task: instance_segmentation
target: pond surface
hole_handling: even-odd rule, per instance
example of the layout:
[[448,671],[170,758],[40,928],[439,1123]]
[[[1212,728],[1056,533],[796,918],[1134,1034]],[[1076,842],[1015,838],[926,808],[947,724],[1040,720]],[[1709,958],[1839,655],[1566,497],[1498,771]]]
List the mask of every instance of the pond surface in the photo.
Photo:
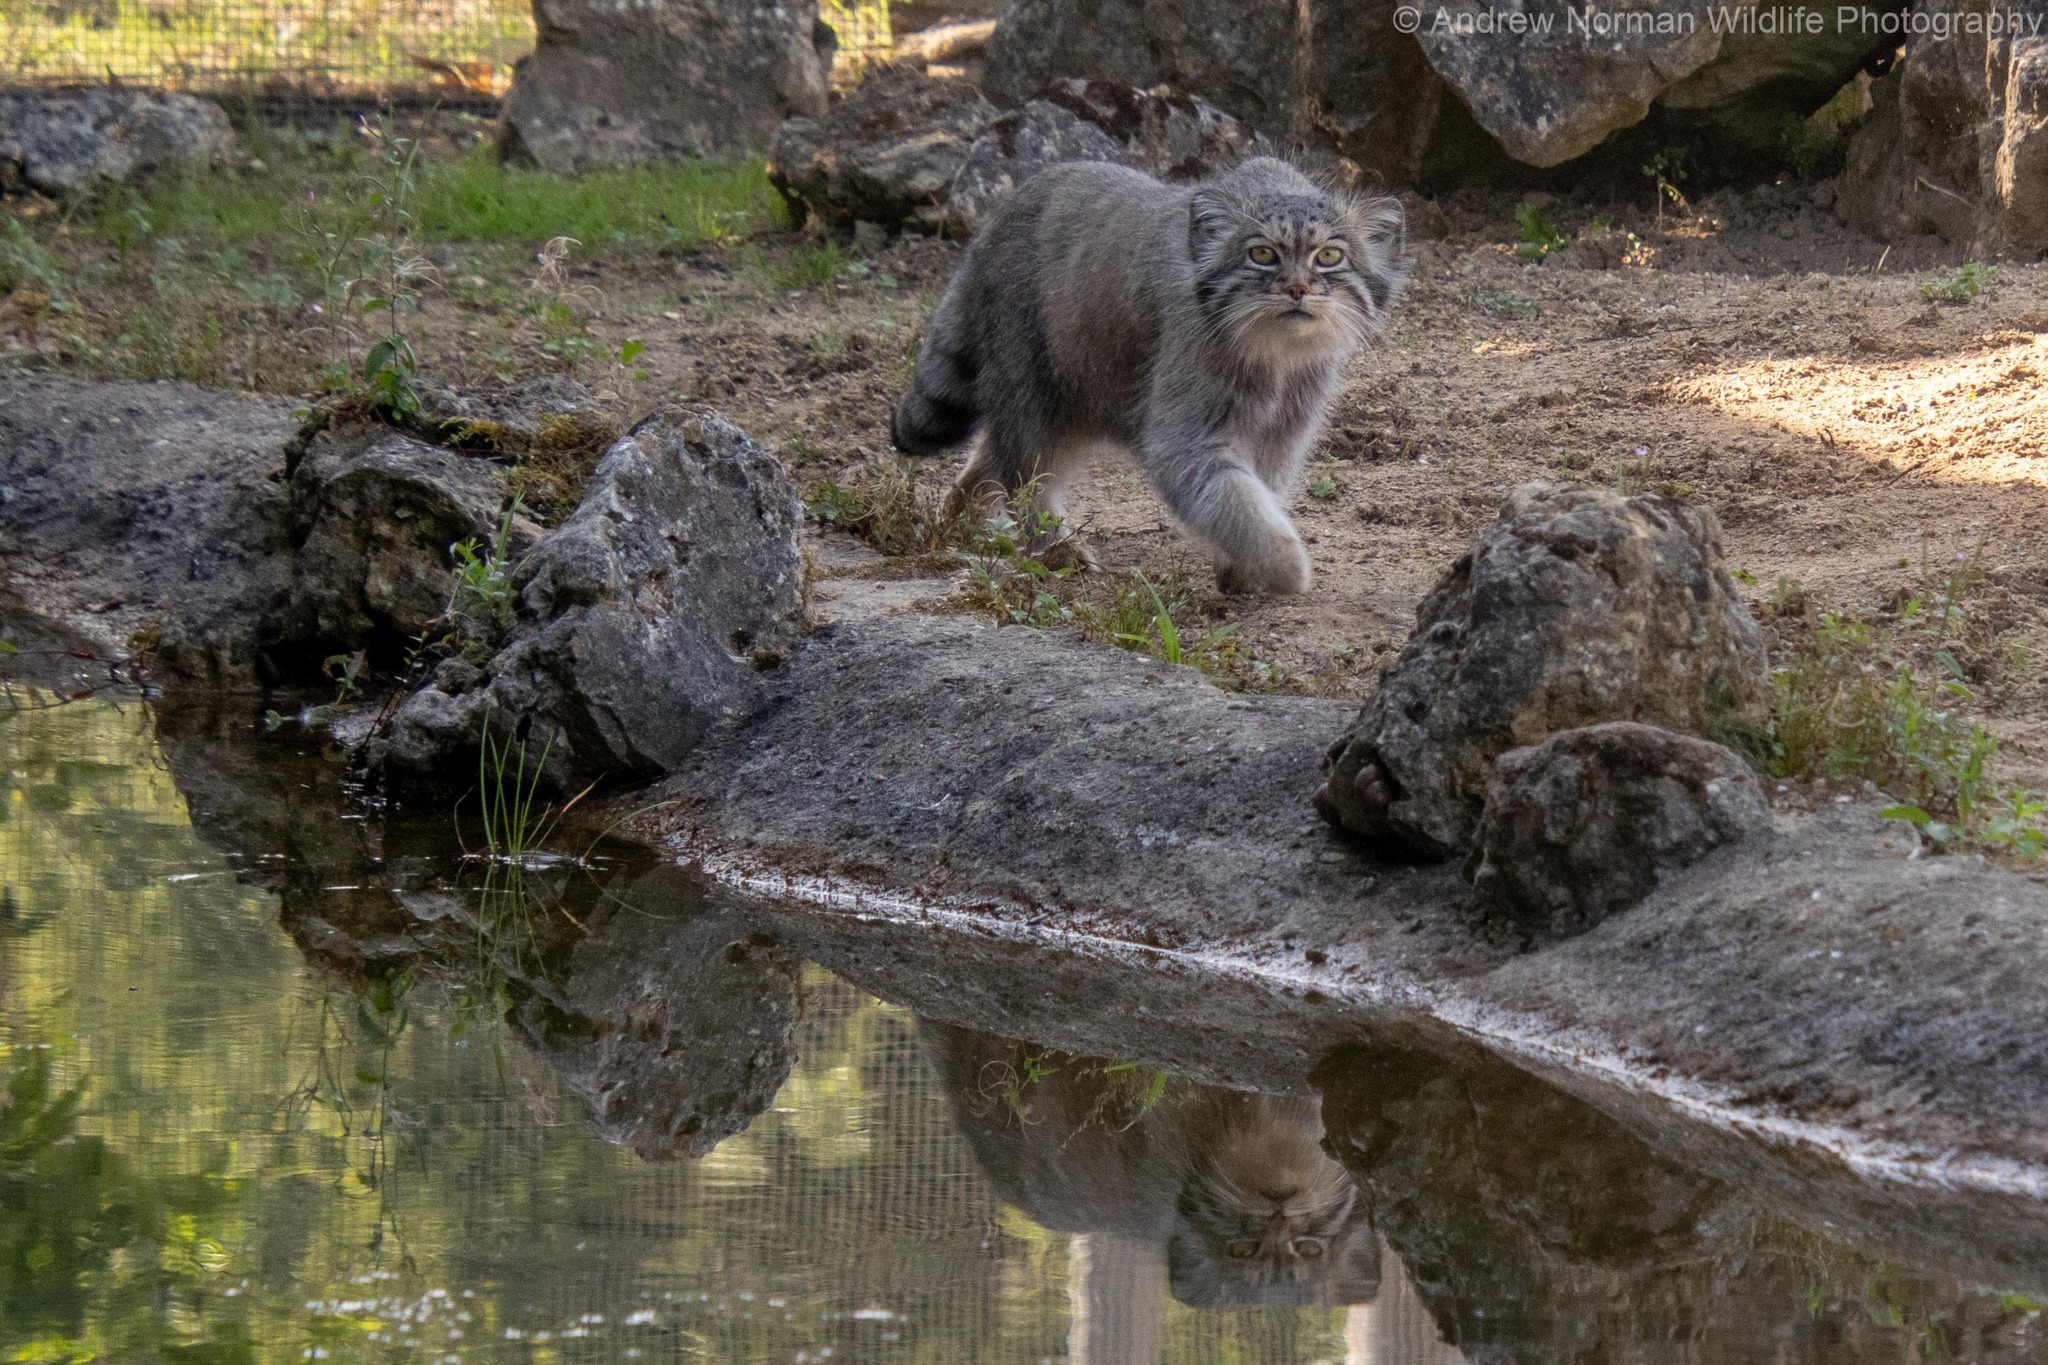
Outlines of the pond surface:
[[1147,1064],[949,1024],[945,991],[889,1003],[832,974],[757,921],[594,843],[582,863],[516,868],[465,861],[448,817],[399,822],[345,803],[339,771],[305,732],[98,700],[20,709],[0,730],[0,1360],[600,1360],[1038,1362],[1860,1361],[2045,1360],[2041,1310],[2026,1290],[1939,1262],[1903,1265],[1784,1218],[1770,1200],[1673,1161],[1598,1111],[1495,1061],[1374,1044],[1332,1050],[1307,1084],[1276,1077],[1273,1093],[1226,1089]]

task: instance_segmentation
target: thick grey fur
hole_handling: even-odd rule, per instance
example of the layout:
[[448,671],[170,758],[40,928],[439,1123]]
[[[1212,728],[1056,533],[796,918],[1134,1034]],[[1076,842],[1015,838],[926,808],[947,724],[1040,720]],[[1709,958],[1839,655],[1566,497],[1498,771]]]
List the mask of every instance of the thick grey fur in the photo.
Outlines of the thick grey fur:
[[[957,503],[985,504],[1032,486],[1041,510],[1060,516],[1066,490],[1094,454],[1108,447],[1132,451],[1182,526],[1207,545],[1225,591],[1290,594],[1308,587],[1309,560],[1284,508],[1349,357],[1383,328],[1407,277],[1398,201],[1326,191],[1284,161],[1257,157],[1199,186],[1171,186],[1119,165],[1080,162],[1048,168],[1018,189],[976,239],[934,311],[910,389],[896,408],[891,440],[905,454],[933,455],[980,436],[954,491]],[[1327,246],[1342,253],[1338,263],[1316,261]]]

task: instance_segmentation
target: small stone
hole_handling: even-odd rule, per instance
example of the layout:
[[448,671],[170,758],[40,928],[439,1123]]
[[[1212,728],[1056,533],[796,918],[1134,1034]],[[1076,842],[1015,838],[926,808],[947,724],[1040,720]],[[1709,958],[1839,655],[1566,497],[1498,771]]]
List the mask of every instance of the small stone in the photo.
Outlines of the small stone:
[[1763,789],[1744,759],[1725,746],[1648,725],[1620,722],[1562,731],[1535,746],[1509,751],[1497,763],[1467,871],[1481,919],[1510,929],[1527,945],[1539,946],[1585,932],[1646,896],[1666,873],[1688,866],[1715,848],[1770,829],[1771,818]]

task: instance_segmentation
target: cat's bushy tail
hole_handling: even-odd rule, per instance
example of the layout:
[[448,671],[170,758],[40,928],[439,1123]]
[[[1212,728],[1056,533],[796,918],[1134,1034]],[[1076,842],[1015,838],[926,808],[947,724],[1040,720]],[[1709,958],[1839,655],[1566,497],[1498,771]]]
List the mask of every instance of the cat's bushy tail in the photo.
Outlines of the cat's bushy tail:
[[975,334],[966,321],[957,283],[942,298],[931,319],[910,386],[897,405],[891,423],[891,443],[898,451],[911,456],[930,456],[961,445],[972,435],[981,417],[975,386],[980,366]]

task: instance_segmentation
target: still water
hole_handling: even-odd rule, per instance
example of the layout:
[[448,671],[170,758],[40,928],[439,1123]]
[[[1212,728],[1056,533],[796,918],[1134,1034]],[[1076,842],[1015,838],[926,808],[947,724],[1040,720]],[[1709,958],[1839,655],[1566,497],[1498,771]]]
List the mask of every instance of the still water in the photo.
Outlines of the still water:
[[0,730],[0,1361],[276,1361],[1195,1362],[1444,1365],[1459,1361],[2041,1361],[2048,1336],[2028,1292],[1940,1262],[1904,1265],[1782,1218],[1769,1200],[1668,1160],[1591,1108],[1495,1063],[1377,1047],[1343,1051],[1281,1094],[1229,1090],[1128,1061],[934,1021],[934,998],[891,1003],[862,992],[729,907],[691,900],[594,846],[583,864],[509,871],[464,860],[451,820],[388,822],[343,800],[339,771],[303,733],[100,700],[19,709]]

